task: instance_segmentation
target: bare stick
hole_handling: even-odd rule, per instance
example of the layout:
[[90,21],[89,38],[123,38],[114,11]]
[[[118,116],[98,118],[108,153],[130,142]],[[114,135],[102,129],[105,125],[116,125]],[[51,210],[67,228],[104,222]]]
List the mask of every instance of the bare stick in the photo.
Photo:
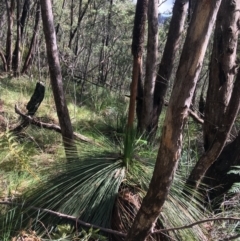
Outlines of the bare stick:
[[[32,124],[33,125],[38,126],[38,127],[47,129],[57,131],[55,132],[61,133],[61,129],[59,125],[53,124],[45,123],[37,120],[31,116],[25,114],[21,112],[17,105],[15,105],[15,112],[25,119],[27,122]],[[89,138],[85,136],[75,132],[73,134],[75,139],[90,143],[98,146],[102,146],[100,144]]]

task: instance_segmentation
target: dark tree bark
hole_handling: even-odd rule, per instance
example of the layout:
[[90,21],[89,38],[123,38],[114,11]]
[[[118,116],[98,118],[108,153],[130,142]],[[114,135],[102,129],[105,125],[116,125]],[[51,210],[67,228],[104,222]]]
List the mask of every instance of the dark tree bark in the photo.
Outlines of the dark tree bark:
[[152,112],[151,121],[145,130],[152,136],[152,140],[155,137],[158,125],[159,117],[161,113],[162,109],[164,105],[164,100],[168,86],[169,81],[172,71],[174,65],[174,61],[177,52],[179,48],[181,37],[182,32],[184,28],[185,18],[186,20],[187,12],[188,0],[176,0],[173,9],[173,15],[170,24],[167,41],[164,50],[162,58],[159,67],[157,76],[154,90],[153,103],[153,107]]
[[229,190],[234,183],[240,182],[240,175],[232,174],[228,174],[229,171],[233,169],[234,166],[239,166],[240,164],[240,148],[239,150],[240,142],[240,132],[239,132],[236,138],[232,142],[225,146],[223,150],[218,158],[210,167],[207,171],[203,180],[203,183],[207,185],[207,189],[209,189],[208,193],[207,194],[208,200],[206,201],[211,201],[221,196]]
[[[147,128],[151,122],[153,107],[153,98],[156,76],[157,68],[158,46],[158,0],[151,0],[153,1],[149,1],[148,8],[148,33],[147,48],[146,67],[146,71],[144,85],[144,94],[143,101],[141,121],[139,121],[141,125],[139,125],[141,132],[143,133]],[[141,101],[143,100],[139,100],[137,101]]]
[[30,0],[25,0],[23,6],[22,13],[20,21],[20,37],[22,42],[23,37],[23,33],[25,26],[25,24],[29,10],[30,6]]
[[211,166],[218,157],[223,149],[234,122],[238,113],[240,105],[240,72],[239,72],[235,82],[234,87],[229,104],[226,110],[226,111],[222,117],[222,123],[221,125],[216,133],[214,141],[212,145],[203,155],[198,161],[196,165],[194,167],[188,179],[186,184],[196,189],[204,176],[209,167]]
[[89,1],[84,5],[86,6],[82,7],[82,0],[79,0],[79,12],[77,25],[74,29],[72,28],[73,24],[73,18],[74,14],[73,9],[73,2],[72,0],[71,7],[71,28],[70,33],[69,44],[68,46],[71,50],[72,46],[72,42],[76,34],[78,29],[80,26],[82,20],[90,4],[91,0],[87,0]]
[[7,71],[8,67],[7,69],[7,62],[4,54],[2,50],[0,48],[0,58],[2,59],[3,65],[3,70],[6,71]]
[[138,0],[137,2],[135,16],[134,23],[133,36],[132,45],[133,65],[132,80],[130,92],[130,99],[129,110],[127,128],[132,130],[133,126],[135,113],[135,108],[137,95],[138,83],[141,65],[143,49],[145,28],[146,18],[148,6],[148,0]]
[[17,1],[17,15],[16,13],[17,20],[17,36],[15,46],[15,48],[13,52],[12,62],[12,66],[13,72],[15,77],[19,75],[19,71],[20,57],[20,46],[21,38],[20,17],[20,1]]
[[226,111],[231,95],[233,86],[233,82],[236,71],[236,55],[238,35],[238,23],[240,14],[238,10],[240,6],[240,1],[224,0],[218,14],[214,36],[214,40],[210,66],[209,83],[206,100],[205,111],[205,123],[203,127],[204,139],[204,147],[206,151],[210,148],[214,141],[217,131],[221,127],[223,118],[222,117]]
[[240,7],[240,0],[236,1],[223,0],[219,12],[216,25],[214,43],[211,62],[209,80],[209,84],[205,108],[204,135],[204,147],[206,151],[194,167],[187,181],[187,185],[197,188],[207,170],[218,157],[223,149],[236,117],[238,113],[240,102],[240,72],[238,74],[233,87],[233,83],[236,67],[236,54],[238,34],[238,23],[240,14],[238,10]]
[[69,155],[69,148],[77,153],[76,147],[74,143],[73,131],[71,122],[66,102],[63,89],[61,70],[58,54],[54,24],[52,11],[51,0],[40,0],[42,17],[43,24],[43,28],[46,42],[47,52],[49,67],[51,82],[57,113],[61,129],[66,155],[68,159],[71,159]]
[[35,49],[36,45],[37,37],[39,31],[40,15],[40,0],[37,3],[36,11],[35,22],[33,33],[33,35],[31,41],[31,42],[28,53],[26,58],[21,72],[23,73],[27,73],[28,70],[32,63],[34,54],[35,54]]
[[161,211],[163,205],[168,195],[169,191],[178,162],[180,156],[182,145],[182,134],[196,85],[201,69],[208,42],[215,20],[221,1],[217,0],[203,0],[197,2],[194,14],[188,30],[179,65],[177,72],[172,94],[170,100],[165,119],[161,137],[159,150],[153,175],[147,194],[143,200],[141,207],[135,219],[131,229],[126,238],[126,241],[144,241],[149,234],[154,231],[154,225]]

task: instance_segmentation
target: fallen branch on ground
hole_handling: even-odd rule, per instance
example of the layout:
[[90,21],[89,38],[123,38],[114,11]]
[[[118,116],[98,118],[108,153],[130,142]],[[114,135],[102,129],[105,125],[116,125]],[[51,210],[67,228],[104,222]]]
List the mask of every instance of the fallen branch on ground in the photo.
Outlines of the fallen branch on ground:
[[[48,209],[31,206],[27,206],[29,205],[25,203],[18,203],[7,201],[0,201],[0,204],[5,205],[10,205],[23,206],[21,207],[26,206],[30,209],[46,212],[50,214],[54,215],[58,217],[67,219],[72,220],[83,226],[87,227],[88,228],[94,228],[108,233],[113,234],[124,237],[128,234],[114,230],[106,228],[101,227],[93,224],[87,223],[73,216],[54,211]],[[170,228],[155,230],[152,234],[162,233],[162,232],[179,230],[192,228],[192,227],[203,223],[215,221],[235,221],[239,222],[240,218],[234,217],[219,217],[215,218],[212,218],[200,220],[187,225],[185,225],[180,227]],[[223,240],[232,240],[232,237],[236,237],[237,236],[233,236],[225,239]]]
[[[21,112],[17,105],[15,105],[15,112],[21,116],[24,120],[28,121],[28,123],[29,123],[36,126],[47,129],[57,131],[55,132],[61,133],[61,129],[59,125],[53,124],[45,123],[37,120],[31,116],[25,114]],[[87,137],[78,133],[74,132],[73,134],[75,139],[78,140],[93,144],[98,146],[102,146],[100,144],[94,141],[94,140]]]

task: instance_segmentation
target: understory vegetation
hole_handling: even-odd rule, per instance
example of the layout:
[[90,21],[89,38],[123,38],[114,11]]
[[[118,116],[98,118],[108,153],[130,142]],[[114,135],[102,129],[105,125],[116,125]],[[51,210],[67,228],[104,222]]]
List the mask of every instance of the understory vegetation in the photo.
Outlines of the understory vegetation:
[[33,0],[6,0],[0,2],[0,241],[173,241],[207,241],[240,240],[240,123],[239,114],[240,104],[239,37],[240,1],[218,0],[184,0],[175,0],[171,11],[166,15],[159,12],[162,5],[170,1],[146,0],[83,0],[77,1]]
[[[126,140],[125,135],[125,127],[128,98],[99,87],[89,88],[81,97],[86,101],[81,104],[76,104],[71,96],[67,96],[69,109],[75,131],[95,141],[90,143],[77,140],[78,153],[73,153],[74,158],[70,163],[65,160],[60,133],[30,124],[18,134],[11,131],[21,122],[21,117],[13,111],[16,103],[24,114],[26,105],[34,90],[36,81],[30,81],[26,75],[20,78],[12,78],[6,75],[2,75],[0,88],[1,94],[1,145],[0,170],[1,177],[0,188],[1,205],[0,228],[0,240],[25,240],[24,237],[30,240],[123,240],[141,204],[142,199],[146,192],[151,178],[158,147],[158,142],[150,144],[142,136],[138,136],[135,132],[131,133],[130,139]],[[224,201],[217,213],[212,213],[210,208],[203,207],[203,200],[200,193],[191,198],[183,192],[185,180],[198,157],[199,148],[198,136],[201,132],[199,126],[190,118],[186,130],[185,141],[182,158],[169,195],[155,228],[162,231],[153,234],[152,238],[160,240],[217,240],[238,233],[238,225],[227,220],[217,222],[209,221],[189,228],[171,231],[165,229],[173,227],[179,227],[212,217],[232,217],[238,215],[239,205],[234,202],[234,198]],[[37,112],[35,117],[38,121],[57,124],[57,119],[51,89],[46,78],[46,92],[45,97]],[[73,84],[68,84],[66,90],[73,88]]]

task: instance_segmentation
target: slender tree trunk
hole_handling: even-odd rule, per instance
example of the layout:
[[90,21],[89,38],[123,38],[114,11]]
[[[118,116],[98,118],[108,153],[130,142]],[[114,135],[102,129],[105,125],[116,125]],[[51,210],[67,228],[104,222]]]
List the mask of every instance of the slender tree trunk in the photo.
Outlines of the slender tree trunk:
[[80,26],[82,20],[90,4],[91,0],[88,0],[88,1],[82,10],[82,0],[79,0],[79,10],[78,21],[77,25],[74,29],[72,28],[73,24],[73,14],[74,16],[73,7],[73,2],[72,0],[71,9],[71,29],[70,31],[69,46],[68,46],[71,50],[72,46],[72,42],[76,34],[78,29]]
[[20,25],[20,31],[21,41],[23,41],[23,34],[25,26],[25,24],[27,17],[30,7],[30,0],[25,0],[23,5],[22,16],[21,14]]
[[173,15],[170,24],[167,41],[164,50],[162,58],[159,67],[155,85],[153,101],[153,107],[152,112],[151,121],[146,129],[151,136],[152,140],[155,137],[158,126],[159,117],[161,113],[162,109],[164,105],[164,100],[168,86],[169,81],[172,71],[176,54],[179,48],[181,37],[182,32],[184,28],[185,18],[186,20],[187,12],[188,0],[176,0],[173,9]]
[[181,152],[182,144],[182,134],[192,99],[197,80],[201,70],[204,57],[209,39],[221,1],[219,0],[201,0],[203,1],[198,1],[188,31],[185,43],[183,49],[173,89],[165,119],[161,137],[159,150],[153,175],[147,194],[143,200],[141,207],[135,219],[131,229],[126,238],[126,241],[144,241],[149,234],[153,231],[155,223],[161,211],[163,205],[168,195],[169,191]]
[[36,45],[37,37],[39,31],[40,13],[40,0],[39,0],[37,4],[36,11],[35,23],[34,27],[33,34],[31,42],[29,49],[28,54],[25,60],[24,65],[22,69],[22,73],[26,73],[31,65],[32,63]]
[[5,0],[7,10],[8,22],[7,36],[6,45],[6,59],[7,63],[8,71],[11,71],[12,69],[12,36],[13,20],[15,5],[15,0],[11,0],[10,4],[9,6],[8,0]]
[[77,154],[77,150],[75,144],[74,145],[73,131],[69,114],[64,94],[60,64],[58,54],[55,31],[52,11],[51,0],[40,0],[42,17],[43,24],[43,28],[46,42],[47,52],[49,67],[52,88],[59,121],[61,129],[66,155],[69,160],[71,159],[68,153],[69,149],[76,152]]
[[58,33],[59,29],[62,17],[63,13],[63,11],[65,7],[66,0],[63,0],[61,11],[60,18],[59,16],[59,21],[56,28],[56,36]]
[[20,19],[20,1],[17,1],[17,15],[16,13],[17,21],[17,37],[16,39],[15,48],[13,52],[12,62],[12,66],[13,72],[15,77],[19,75],[20,53],[21,36]]
[[2,50],[0,48],[0,58],[2,59],[3,65],[3,70],[6,71],[7,71],[8,67],[7,69],[7,62],[4,54]]
[[132,81],[130,91],[130,100],[129,109],[128,120],[127,127],[130,131],[133,127],[135,112],[136,99],[137,95],[138,83],[141,65],[143,48],[144,40],[144,36],[146,19],[148,3],[148,0],[138,0],[137,2],[134,22],[133,37],[132,45],[133,63]]
[[149,1],[148,10],[148,36],[147,49],[146,68],[146,72],[144,86],[143,108],[141,117],[142,119],[140,128],[141,132],[143,132],[147,129],[151,122],[152,117],[153,105],[153,98],[156,76],[157,68],[158,46],[158,0],[151,0],[153,1]]

